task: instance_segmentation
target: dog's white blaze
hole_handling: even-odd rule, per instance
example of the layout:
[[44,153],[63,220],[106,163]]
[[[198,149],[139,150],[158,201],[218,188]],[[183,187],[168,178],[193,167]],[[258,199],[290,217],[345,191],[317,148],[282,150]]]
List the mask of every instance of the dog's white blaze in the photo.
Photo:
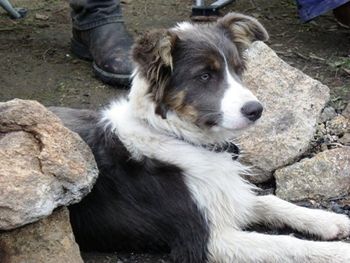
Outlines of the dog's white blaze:
[[241,109],[246,102],[253,101],[259,101],[250,91],[237,81],[234,78],[229,71],[226,64],[226,79],[229,86],[225,93],[221,102],[221,110],[223,114],[222,126],[225,128],[234,130],[235,129],[241,129],[247,127],[251,122],[241,113]]

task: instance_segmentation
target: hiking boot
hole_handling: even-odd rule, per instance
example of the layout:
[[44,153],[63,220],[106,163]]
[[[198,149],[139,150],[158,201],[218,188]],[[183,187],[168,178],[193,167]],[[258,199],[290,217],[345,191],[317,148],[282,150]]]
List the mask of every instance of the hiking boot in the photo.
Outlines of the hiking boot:
[[96,76],[105,83],[115,86],[128,86],[130,83],[130,77],[132,69],[132,64],[130,58],[130,52],[133,40],[126,29],[124,23],[120,22],[114,22],[86,30],[78,30],[73,28],[73,36],[71,42],[71,46],[72,52],[80,58],[81,58],[93,61],[93,70]]

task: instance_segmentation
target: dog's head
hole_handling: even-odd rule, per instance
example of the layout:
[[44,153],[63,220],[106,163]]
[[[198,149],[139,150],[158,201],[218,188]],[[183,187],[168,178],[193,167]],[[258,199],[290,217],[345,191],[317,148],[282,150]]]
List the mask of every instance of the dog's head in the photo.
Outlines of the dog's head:
[[133,48],[133,59],[136,63],[137,73],[148,82],[148,92],[156,106],[155,113],[165,119],[169,112],[176,113],[178,117],[203,129],[211,129],[215,128],[229,130],[238,130],[248,126],[260,118],[263,108],[255,96],[241,84],[241,77],[245,67],[244,59],[242,53],[254,40],[267,40],[268,36],[263,26],[255,18],[231,12],[213,24],[198,25],[185,22],[179,24],[175,27],[168,30],[160,30],[148,32],[138,39]]

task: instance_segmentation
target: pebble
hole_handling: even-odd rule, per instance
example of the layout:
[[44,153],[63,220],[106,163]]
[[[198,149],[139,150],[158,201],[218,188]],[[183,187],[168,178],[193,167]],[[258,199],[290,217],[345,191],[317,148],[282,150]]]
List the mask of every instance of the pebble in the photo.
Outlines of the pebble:
[[343,205],[339,204],[336,202],[332,201],[329,206],[332,211],[339,214],[343,214],[350,215],[350,206],[348,205]]
[[49,19],[49,16],[42,14],[36,13],[35,15],[35,19],[45,21]]
[[324,109],[321,114],[320,117],[320,122],[323,123],[332,119],[336,117],[337,115],[337,114],[334,108],[329,106],[329,107],[324,108]]
[[326,122],[326,127],[327,133],[331,134],[332,135],[342,135],[345,133],[350,132],[350,119],[345,118],[343,115],[337,115],[337,116],[329,121]]
[[345,133],[339,140],[339,142],[345,145],[350,146],[350,133]]

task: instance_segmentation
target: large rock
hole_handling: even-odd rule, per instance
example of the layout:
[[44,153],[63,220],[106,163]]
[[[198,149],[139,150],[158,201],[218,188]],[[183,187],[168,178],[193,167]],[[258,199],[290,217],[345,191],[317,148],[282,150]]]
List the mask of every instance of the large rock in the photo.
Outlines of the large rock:
[[307,150],[315,132],[317,121],[321,111],[329,99],[329,90],[326,86],[304,74],[299,70],[292,67],[279,58],[272,49],[261,42],[255,42],[246,53],[247,61],[247,70],[244,76],[244,81],[247,87],[252,90],[264,105],[264,112],[261,120],[253,127],[249,130],[245,132],[239,141],[244,154],[242,157],[242,161],[255,167],[254,174],[256,174],[250,179],[255,182],[262,182],[271,178],[274,170],[289,164],[293,162]]
[[71,227],[69,221],[69,216],[67,208],[61,208],[48,217],[37,222],[15,230],[0,233],[0,262],[3,263],[83,263],[78,246],[75,242]]
[[89,148],[78,135],[65,128],[57,117],[43,106],[33,101],[14,100],[4,103],[0,103],[0,229],[6,230],[15,228],[50,215],[56,207],[77,202],[90,191],[98,174],[98,170],[93,156]]
[[343,197],[350,196],[350,147],[344,147],[322,152],[310,159],[304,159],[301,161],[290,166],[285,167],[276,171],[275,173],[276,183],[276,195],[286,200],[293,201],[302,201],[307,199],[311,199],[319,201],[324,201],[331,198],[338,197]]

